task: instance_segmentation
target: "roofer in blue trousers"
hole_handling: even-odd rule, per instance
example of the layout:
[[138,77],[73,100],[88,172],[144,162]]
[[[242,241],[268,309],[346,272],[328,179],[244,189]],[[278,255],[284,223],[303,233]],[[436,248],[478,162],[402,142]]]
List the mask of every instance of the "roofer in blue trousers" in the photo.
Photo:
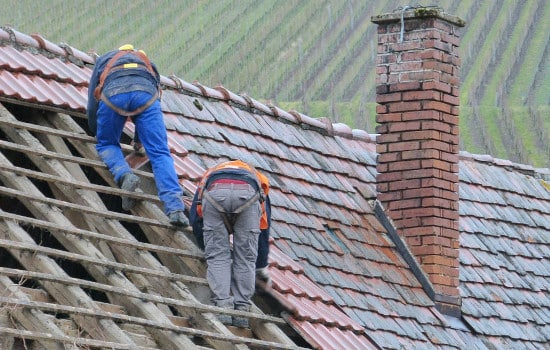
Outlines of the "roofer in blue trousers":
[[[90,81],[88,95],[88,123],[92,133],[96,134],[97,141],[96,148],[99,156],[107,166],[121,189],[134,192],[138,187],[140,180],[127,163],[122,152],[120,141],[124,125],[128,117],[132,118],[139,138],[151,163],[159,198],[164,203],[164,211],[173,225],[184,227],[188,226],[188,220],[184,213],[185,205],[182,198],[183,192],[179,184],[173,161],[167,143],[167,135],[160,103],[160,77],[154,64],[151,63],[143,51],[135,51],[132,45],[125,45],[117,50],[111,51],[97,59]],[[134,208],[135,199],[128,197],[122,197],[122,206],[125,211]]]
[[[207,280],[211,291],[213,303],[219,307],[245,311],[250,311],[252,297],[255,291],[255,284],[262,282],[265,288],[270,285],[270,279],[268,271],[270,208],[268,193],[270,184],[266,177],[244,162],[237,160],[221,163],[207,170],[197,188],[189,216],[199,248],[204,249],[207,262]],[[241,316],[231,316],[223,314],[218,316],[221,322],[243,328],[248,327],[248,318]],[[233,237],[232,250],[230,243],[230,233]]]

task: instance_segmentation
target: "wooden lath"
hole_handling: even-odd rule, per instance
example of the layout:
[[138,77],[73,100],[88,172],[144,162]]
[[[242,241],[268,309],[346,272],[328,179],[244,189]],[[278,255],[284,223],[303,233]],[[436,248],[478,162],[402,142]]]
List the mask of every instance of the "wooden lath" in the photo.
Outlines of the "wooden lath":
[[[77,123],[69,116],[61,114],[42,115],[36,124],[20,122],[0,105],[0,128],[12,142],[0,141],[0,147],[24,153],[40,171],[32,171],[14,166],[0,152],[0,178],[7,187],[0,187],[0,195],[17,198],[35,217],[27,218],[4,212],[1,216],[6,219],[41,227],[49,231],[72,255],[63,256],[77,259],[98,282],[94,285],[99,291],[103,288],[113,303],[120,305],[131,312],[130,316],[154,322],[155,326],[145,326],[161,348],[188,349],[201,347],[192,342],[186,332],[174,326],[165,310],[157,305],[170,305],[181,315],[192,321],[191,328],[207,341],[208,345],[217,349],[245,349],[249,345],[255,348],[292,349],[298,348],[276,324],[282,323],[282,319],[264,315],[256,306],[251,313],[233,310],[226,310],[203,304],[195,295],[205,294],[204,265],[202,254],[189,238],[190,232],[177,231],[157,218],[165,218],[156,197],[142,193],[134,194],[141,200],[134,211],[138,216],[107,211],[97,192],[117,195],[128,194],[114,186],[111,175],[97,157],[93,144],[94,139],[86,136]],[[214,317],[214,313],[250,316],[252,329],[259,339],[236,337]],[[49,285],[48,293],[57,301],[63,300],[66,306],[81,307],[78,301],[64,296],[65,290],[85,286],[87,283],[53,288],[55,283],[43,278],[40,282]],[[92,167],[111,187],[91,184],[82,172],[80,166]],[[33,177],[48,182],[57,199],[46,198],[26,177]],[[121,220],[138,224],[149,243],[140,242],[122,225]],[[87,318],[72,316],[82,329],[93,329]],[[51,262],[48,254],[61,254],[38,247],[34,252]],[[12,251],[30,250],[30,246],[2,243]],[[69,154],[65,142],[69,142],[83,157]],[[120,343],[122,331],[103,340]],[[72,218],[62,215],[67,209],[73,212]],[[84,218],[87,229],[77,227]],[[95,311],[94,301],[90,300],[90,309]],[[104,245],[96,247],[94,243],[99,241]],[[71,280],[67,275],[62,280]],[[116,293],[118,289],[126,293]]]
[[[86,269],[96,280],[132,290],[137,290],[136,285],[153,290],[157,289],[159,293],[170,290],[173,296],[184,299],[192,297],[187,291],[175,282],[157,278],[149,279],[151,277],[138,274],[130,274],[126,276],[109,266],[89,264]],[[145,266],[154,270],[166,271],[159,261],[147,252],[130,250],[116,246],[110,246],[113,255],[120,261],[130,265]],[[141,317],[169,325],[170,321],[165,315],[155,304],[129,298],[118,298],[117,303],[134,312]],[[75,239],[74,236],[62,235],[52,232],[57,240],[69,251],[92,256],[100,260],[110,260],[94,244],[87,240]],[[56,187],[68,198],[76,203],[106,210],[102,202],[95,192],[81,189],[76,189],[60,181],[51,184]],[[30,201],[24,204],[36,217],[41,217],[46,220],[65,226],[73,228],[74,226],[62,213],[54,208]],[[167,348],[177,348],[183,345],[192,348],[193,344],[187,336],[172,332],[155,329],[149,329],[152,335],[158,343]],[[73,175],[57,160],[46,159],[31,154],[27,156],[32,160],[36,167],[49,174],[54,174],[63,179],[72,179]],[[103,232],[111,232],[132,240],[133,236],[117,221],[100,219],[88,215],[87,220]],[[40,142],[25,130],[1,127],[3,131],[14,141],[38,149],[44,148]],[[41,192],[27,179],[20,177],[14,178],[14,174],[3,172],[1,177],[4,182],[15,188],[33,193],[40,196]],[[212,315],[210,319],[213,327],[230,335],[229,331]],[[10,164],[6,158],[0,155],[0,164]],[[91,328],[84,324],[81,328],[86,329]],[[224,344],[224,348],[234,348]],[[15,117],[7,115],[7,119]]]
[[[251,313],[243,313],[250,318],[251,327],[254,333],[258,338],[278,342],[285,345],[291,346],[295,346],[294,342],[275,324],[268,322],[260,322],[255,319],[255,315],[264,313],[253,304]],[[155,244],[184,249],[190,246],[194,246],[185,235],[178,232],[173,235],[167,235],[165,231],[152,227],[140,225],[150,242]],[[170,256],[159,254],[159,257],[165,266],[169,267],[172,271],[176,272],[180,271],[183,265],[193,267],[189,270],[197,276],[205,276],[205,266],[201,262],[198,269],[192,265],[197,263],[196,260],[180,259],[173,261]],[[68,130],[74,134],[84,133],[80,127],[70,116],[63,114],[59,114],[47,119],[55,129]],[[164,215],[158,207],[147,202],[142,202],[142,205],[138,205],[133,211],[141,217],[161,217]],[[95,150],[90,144],[74,139],[68,139],[72,146],[84,157],[93,159],[97,157]],[[105,181],[113,176],[105,169],[104,171],[99,171]],[[191,235],[190,229],[186,234]],[[202,318],[195,317],[196,321]],[[184,264],[180,263],[183,260]]]
[[[223,313],[231,315],[246,315],[246,312],[232,310],[222,309],[218,307],[195,302],[169,298],[153,294],[143,292],[129,291],[125,289],[72,277],[55,275],[39,272],[0,267],[0,275],[40,281],[45,281],[52,282],[68,286],[75,286],[91,290],[99,291],[111,294],[117,294],[123,296],[142,299],[156,303],[172,306],[177,306],[187,308],[193,308],[204,312]],[[275,324],[282,324],[286,323],[280,318],[262,314],[256,314],[253,319],[262,321],[271,322]]]

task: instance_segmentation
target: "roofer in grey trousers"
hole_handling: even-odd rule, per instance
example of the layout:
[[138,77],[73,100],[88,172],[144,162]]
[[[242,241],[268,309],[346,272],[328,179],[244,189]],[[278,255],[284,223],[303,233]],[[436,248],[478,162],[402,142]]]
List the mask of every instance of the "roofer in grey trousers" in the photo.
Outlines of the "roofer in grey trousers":
[[[220,307],[249,311],[251,304],[251,298],[255,290],[255,279],[256,261],[258,253],[258,238],[260,233],[259,222],[262,215],[260,201],[255,201],[240,213],[233,216],[233,248],[231,252],[228,232],[222,213],[208,200],[203,200],[203,207],[205,256],[208,262],[207,279],[211,290],[213,303]],[[225,212],[230,213],[234,211],[256,195],[257,191],[252,185],[245,183],[216,183],[206,190],[210,198],[221,206]]]

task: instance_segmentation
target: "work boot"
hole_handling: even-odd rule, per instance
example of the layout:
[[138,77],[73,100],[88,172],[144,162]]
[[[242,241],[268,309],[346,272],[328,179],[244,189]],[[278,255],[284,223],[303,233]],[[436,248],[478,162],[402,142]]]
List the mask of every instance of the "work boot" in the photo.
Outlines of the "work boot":
[[[127,191],[134,192],[139,185],[140,181],[139,177],[131,172],[126,172],[128,173],[123,174],[120,180],[120,188]],[[136,199],[122,196],[122,208],[127,211],[131,210],[136,204]]]
[[[231,325],[232,323],[232,317],[231,315],[223,314],[218,314],[217,317],[220,322],[225,325]],[[233,309],[232,305],[216,305],[225,309]]]
[[170,222],[172,225],[184,228],[188,226],[189,226],[189,221],[188,219],[182,210],[178,210],[170,213],[168,215]]
[[[232,319],[232,325],[236,327],[243,328],[249,328],[249,322],[248,317],[244,316],[233,316]],[[241,305],[235,307],[235,310],[244,311],[250,312],[250,306],[246,305],[246,306]]]

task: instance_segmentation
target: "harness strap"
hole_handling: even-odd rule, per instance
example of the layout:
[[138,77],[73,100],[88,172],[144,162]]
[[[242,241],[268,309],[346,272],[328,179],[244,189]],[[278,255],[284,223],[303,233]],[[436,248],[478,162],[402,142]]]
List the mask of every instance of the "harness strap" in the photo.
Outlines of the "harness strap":
[[149,59],[144,53],[139,51],[135,51],[121,50],[114,55],[107,63],[99,79],[99,83],[94,91],[94,96],[97,101],[101,98],[104,82],[107,77],[112,71],[114,65],[119,58],[127,54],[131,54],[137,56],[142,60],[150,74],[152,74],[155,78],[155,72]]
[[117,113],[123,116],[128,117],[132,117],[140,114],[152,105],[158,98],[158,94],[153,95],[145,104],[138,108],[133,111],[127,111],[119,108],[111,103],[107,97],[102,93],[101,94],[101,100]]
[[[234,211],[230,213],[227,213],[221,205],[213,198],[209,195],[208,191],[204,191],[203,195],[206,200],[213,205],[213,206],[221,215],[227,230],[228,230],[229,234],[233,234],[233,222],[235,214],[240,214],[244,210],[249,207],[257,200],[260,198],[260,193],[256,191],[255,195],[248,199],[244,204],[239,207]],[[232,215],[232,221],[228,216],[228,214]]]

